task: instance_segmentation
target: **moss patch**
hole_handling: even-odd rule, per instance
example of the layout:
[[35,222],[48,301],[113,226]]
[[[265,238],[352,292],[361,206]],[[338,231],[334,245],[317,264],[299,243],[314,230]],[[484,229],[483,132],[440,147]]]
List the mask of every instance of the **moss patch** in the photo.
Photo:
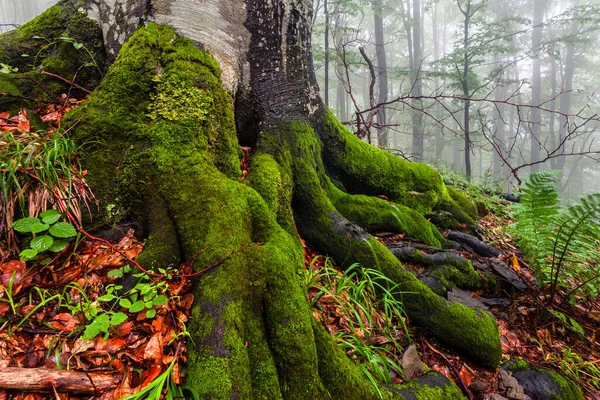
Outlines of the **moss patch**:
[[[62,81],[40,74],[41,70],[53,73],[71,81],[77,73],[75,83],[92,90],[99,84],[104,70],[105,56],[101,30],[97,23],[87,18],[86,14],[76,10],[69,1],[50,8],[36,18],[17,29],[0,35],[0,61],[18,69],[14,81],[20,92],[32,98],[41,99],[55,98],[69,90],[70,86]],[[95,66],[83,66],[91,62],[95,62]],[[39,82],[45,90],[41,89],[34,81]],[[73,93],[82,94],[74,88]]]

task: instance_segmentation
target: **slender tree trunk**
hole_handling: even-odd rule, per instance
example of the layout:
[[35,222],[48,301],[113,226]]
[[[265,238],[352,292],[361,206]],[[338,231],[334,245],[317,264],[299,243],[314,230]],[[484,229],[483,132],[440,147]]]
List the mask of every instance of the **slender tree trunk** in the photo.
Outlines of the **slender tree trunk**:
[[374,0],[374,15],[375,41],[379,88],[378,95],[378,104],[380,104],[377,115],[377,125],[378,147],[384,149],[388,147],[388,130],[386,126],[386,106],[382,104],[388,101],[388,86],[387,63],[385,44],[383,21],[383,0]]
[[464,152],[465,172],[468,179],[470,179],[472,174],[471,165],[471,149],[472,145],[470,133],[470,108],[471,104],[470,97],[471,96],[468,77],[470,73],[469,36],[471,13],[471,0],[468,0],[464,10],[461,8],[464,17],[463,26],[463,52],[464,50],[463,62],[460,80],[463,92],[463,96],[467,99],[464,103],[463,120],[464,144]]
[[[569,128],[567,118],[563,116],[569,113],[571,108],[573,84],[573,79],[575,68],[575,44],[570,40],[567,44],[564,65],[564,72],[562,86],[562,94],[560,98],[560,106],[559,110],[561,114],[559,118],[559,136],[558,140],[559,154],[563,154],[565,151],[565,142],[569,133]],[[576,17],[572,23],[571,32],[571,36],[574,37],[579,29],[579,23]],[[556,165],[559,170],[564,170],[566,161],[565,157],[558,157]],[[579,6],[579,0],[575,0],[572,6]]]
[[336,106],[340,120],[344,121],[348,120],[348,117],[346,105],[346,89],[345,85],[349,83],[345,79],[346,73],[344,64],[345,52],[344,45],[345,47],[346,36],[345,32],[346,28],[346,19],[343,13],[339,10],[339,6],[336,11],[335,18],[336,21],[335,26],[336,50],[337,54],[335,68],[337,77],[336,96]]
[[324,9],[325,21],[324,44],[325,57],[324,64],[324,101],[326,106],[329,107],[329,42],[330,20],[329,16],[328,0],[324,0],[324,4],[323,5]]
[[529,125],[531,136],[531,173],[539,171],[539,164],[534,164],[539,161],[540,157],[541,141],[541,113],[539,107],[542,101],[541,90],[541,49],[543,29],[543,19],[544,13],[543,0],[533,0],[533,13],[532,50],[532,99],[531,120]]
[[421,0],[413,0],[413,44],[414,48],[413,53],[414,58],[412,63],[413,67],[411,78],[411,96],[413,97],[412,104],[414,108],[411,113],[412,125],[412,160],[418,162],[423,161],[424,140],[423,113],[417,110],[422,109],[422,101],[418,99],[422,94],[422,84],[419,75],[423,58],[421,45],[422,29]]

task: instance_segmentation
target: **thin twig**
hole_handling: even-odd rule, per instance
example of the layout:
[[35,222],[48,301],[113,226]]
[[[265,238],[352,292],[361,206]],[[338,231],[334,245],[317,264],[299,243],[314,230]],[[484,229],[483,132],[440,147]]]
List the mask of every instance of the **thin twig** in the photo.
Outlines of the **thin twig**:
[[90,94],[93,92],[92,91],[81,86],[67,79],[55,74],[45,71],[41,71],[41,74],[44,75],[52,77],[60,80],[72,86],[85,92],[86,93]]

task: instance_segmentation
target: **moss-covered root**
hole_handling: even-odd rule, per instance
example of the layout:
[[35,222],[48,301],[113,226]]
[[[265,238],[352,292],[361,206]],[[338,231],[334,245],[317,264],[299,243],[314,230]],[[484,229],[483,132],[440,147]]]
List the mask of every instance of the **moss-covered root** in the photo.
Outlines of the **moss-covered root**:
[[457,205],[455,201],[451,196],[437,171],[427,165],[409,162],[377,149],[358,139],[353,135],[327,110],[320,124],[316,126],[316,131],[323,143],[323,158],[329,173],[336,184],[342,186],[348,193],[359,193],[376,196],[384,195],[393,201],[418,211],[423,215],[429,215],[435,210],[450,211],[458,222],[473,225],[476,215],[469,215],[471,208],[467,207],[467,212]]
[[[275,214],[255,191],[239,182],[239,153],[234,126],[232,98],[221,88],[218,65],[190,41],[177,36],[172,28],[151,24],[137,31],[124,46],[103,82],[83,106],[68,115],[63,122],[68,126],[80,121],[73,133],[80,143],[93,142],[83,149],[90,180],[105,203],[129,212],[140,226],[145,227],[150,239],[141,257],[146,266],[193,259],[197,269],[224,259],[223,263],[197,279],[194,303],[188,329],[194,341],[189,345],[188,380],[202,396],[217,399],[241,398],[246,399],[319,399],[328,397],[320,377],[311,316],[298,270],[303,266],[302,250],[297,241],[276,223]],[[173,103],[170,94],[178,92],[177,103]]]
[[501,352],[498,330],[494,319],[484,313],[480,313],[457,304],[451,305],[434,293],[401,266],[400,262],[385,247],[357,225],[350,222],[336,209],[328,195],[331,183],[323,168],[320,143],[313,131],[307,124],[292,122],[273,127],[275,134],[264,133],[259,144],[260,151],[273,155],[280,165],[289,165],[292,169],[294,186],[292,203],[296,222],[300,231],[306,239],[331,256],[341,265],[358,262],[368,267],[379,269],[400,285],[405,292],[403,300],[410,318],[431,331],[436,336],[468,354],[485,365],[494,366],[500,362]]
[[445,240],[438,230],[420,213],[403,205],[395,205],[379,198],[363,195],[350,195],[340,190],[332,184],[328,196],[334,206],[345,218],[370,232],[393,232],[404,233],[413,240],[440,247]]

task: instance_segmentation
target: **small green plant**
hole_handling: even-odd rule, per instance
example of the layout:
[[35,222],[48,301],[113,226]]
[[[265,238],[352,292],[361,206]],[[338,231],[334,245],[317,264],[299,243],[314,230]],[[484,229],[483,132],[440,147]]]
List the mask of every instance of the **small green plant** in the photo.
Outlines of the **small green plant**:
[[[87,321],[91,321],[86,327],[81,339],[91,339],[102,333],[106,339],[110,333],[110,327],[118,325],[126,321],[129,317],[125,312],[114,310],[117,304],[124,310],[131,314],[145,313],[145,318],[152,319],[157,315],[154,307],[161,306],[167,303],[169,299],[165,294],[167,287],[166,277],[157,282],[151,282],[149,276],[143,273],[134,274],[139,280],[133,288],[122,293],[123,285],[111,284],[106,286],[104,294],[92,303],[84,294],[83,289],[78,289],[86,300],[80,303],[80,309]],[[122,277],[131,271],[131,267],[126,266],[109,272],[108,277]]]
[[41,254],[47,251],[55,252],[59,252],[63,250],[67,247],[68,243],[65,239],[69,239],[76,236],[77,232],[74,226],[67,222],[58,222],[62,215],[58,210],[48,210],[41,213],[39,217],[28,217],[20,219],[14,222],[12,228],[19,233],[29,233],[33,235],[29,244],[29,248],[22,250],[20,254],[21,260],[31,260],[36,258]]
[[548,303],[552,304],[557,293],[562,292],[572,303],[576,300],[574,295],[578,294],[584,298],[594,298],[600,291],[600,274],[596,268],[600,255],[600,194],[592,194],[581,198],[579,202],[563,210],[559,205],[559,196],[555,185],[561,174],[554,172],[539,172],[532,175],[521,192],[522,202],[514,207],[515,215],[514,234],[520,238],[519,243],[534,270],[534,274],[540,285],[544,286],[549,285]]
[[[120,400],[141,400],[145,399],[150,400],[158,400],[165,398],[169,400],[178,399],[185,399],[191,397],[195,400],[199,400],[200,396],[196,390],[187,385],[178,385],[172,377],[172,374],[177,358],[174,359],[166,370],[149,384],[137,393],[125,397]],[[189,396],[184,395],[186,391]]]
[[600,369],[598,365],[600,362],[599,360],[591,361],[586,361],[576,352],[569,348],[562,349],[562,357],[555,355],[551,356],[551,361],[560,362],[561,371],[567,376],[579,384],[588,383],[597,390],[600,390]]
[[[83,67],[95,67],[102,76],[102,72],[96,61],[94,56],[91,51],[87,48],[83,42],[80,42],[73,38],[64,36],[53,39],[48,38],[40,36],[33,36],[33,39],[42,40],[47,42],[43,47],[42,46],[34,58],[33,64],[33,68],[38,68],[38,60],[43,52],[47,49],[58,45],[61,43],[68,43],[72,45],[76,50],[81,50],[85,51],[90,60]],[[21,57],[29,57],[29,54],[22,54]]]
[[400,363],[402,347],[398,340],[410,340],[406,323],[406,316],[402,303],[397,300],[402,294],[396,284],[380,272],[376,270],[365,268],[358,264],[351,265],[345,273],[341,273],[332,266],[328,258],[322,269],[309,269],[306,273],[305,279],[311,300],[312,307],[318,310],[326,321],[332,309],[340,313],[347,328],[339,330],[333,335],[348,354],[360,364],[360,368],[376,388],[379,382],[392,384],[392,371],[402,374]]
[[4,211],[2,215],[5,221],[0,221],[0,226],[4,227],[4,232],[0,231],[0,235],[5,234],[9,247],[16,249],[13,231],[6,228],[12,226],[19,206],[22,214],[36,215],[42,210],[49,208],[58,208],[57,199],[80,223],[82,214],[81,208],[94,201],[94,197],[84,180],[77,156],[78,148],[72,140],[57,132],[46,135],[21,131],[4,133],[2,137],[3,144],[0,148],[0,205]]
[[18,68],[16,68],[4,63],[0,63],[0,73],[9,74],[18,72]]

